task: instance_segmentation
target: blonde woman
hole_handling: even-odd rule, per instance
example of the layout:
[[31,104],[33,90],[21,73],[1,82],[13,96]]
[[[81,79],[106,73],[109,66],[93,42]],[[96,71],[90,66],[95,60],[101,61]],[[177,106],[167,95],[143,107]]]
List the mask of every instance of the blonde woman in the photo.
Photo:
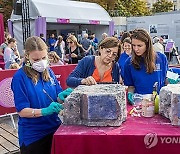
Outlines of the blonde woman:
[[48,60],[47,51],[48,49],[46,45],[43,40],[39,37],[34,36],[27,39],[25,46],[25,54],[24,61],[25,65],[16,72],[13,78],[11,87],[14,94],[14,100],[16,109],[19,115],[18,130],[20,150],[21,154],[51,154],[51,148],[52,138],[54,133],[57,129],[61,123],[61,121],[58,116],[58,114],[63,108],[63,106],[57,102],[57,96],[62,98],[62,96],[66,97],[71,92],[70,89],[68,94],[67,90],[63,91],[56,78],[52,70],[48,66]]
[[55,51],[52,51],[48,53],[48,55],[50,66],[59,65],[64,65],[63,61],[61,59],[57,54]]
[[67,41],[66,41],[68,45],[68,51],[66,51],[66,57],[70,58],[69,59],[69,62],[67,63],[72,64],[77,64],[79,60],[81,60],[84,56],[84,51],[82,47],[82,45],[81,45],[77,42],[77,38],[73,35],[70,35],[67,39]]

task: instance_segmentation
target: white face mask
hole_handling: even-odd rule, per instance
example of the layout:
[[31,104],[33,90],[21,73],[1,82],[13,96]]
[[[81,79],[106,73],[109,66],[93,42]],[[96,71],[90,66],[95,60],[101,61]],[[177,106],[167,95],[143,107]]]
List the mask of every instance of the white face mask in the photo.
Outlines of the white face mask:
[[43,72],[48,66],[48,61],[46,60],[42,60],[37,62],[32,63],[32,68],[37,71],[39,72]]

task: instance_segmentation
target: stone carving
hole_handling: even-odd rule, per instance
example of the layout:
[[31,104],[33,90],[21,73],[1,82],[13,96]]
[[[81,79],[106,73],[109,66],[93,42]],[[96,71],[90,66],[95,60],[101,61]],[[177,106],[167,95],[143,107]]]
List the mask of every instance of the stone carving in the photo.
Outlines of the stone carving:
[[96,85],[89,86],[83,85],[81,85],[74,89],[74,90],[66,99],[64,105],[64,113],[63,120],[64,124],[71,125],[77,125],[98,126],[120,126],[122,122],[126,120],[127,115],[126,96],[126,87],[119,84],[98,84]]
[[159,113],[167,118],[169,118],[171,122],[172,125],[180,125],[180,84],[168,84],[168,85],[162,88],[161,87],[160,94],[160,100]]

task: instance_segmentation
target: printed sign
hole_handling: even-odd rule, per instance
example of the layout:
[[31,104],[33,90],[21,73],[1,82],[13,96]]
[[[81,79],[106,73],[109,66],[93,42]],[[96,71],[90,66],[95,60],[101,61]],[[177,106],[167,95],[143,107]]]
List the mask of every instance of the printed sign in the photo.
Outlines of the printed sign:
[[57,21],[59,23],[70,23],[70,19],[66,19],[58,18]]
[[94,25],[100,24],[100,21],[96,20],[89,20],[90,25],[91,24],[96,24]]

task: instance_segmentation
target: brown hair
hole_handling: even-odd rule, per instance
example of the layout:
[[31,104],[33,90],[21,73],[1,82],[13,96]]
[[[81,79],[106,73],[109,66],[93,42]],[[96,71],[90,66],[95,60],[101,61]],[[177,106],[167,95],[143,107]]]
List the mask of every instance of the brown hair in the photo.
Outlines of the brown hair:
[[[37,70],[32,69],[28,56],[30,52],[38,50],[40,52],[44,50],[46,50],[47,52],[48,48],[47,45],[45,43],[41,38],[36,36],[31,36],[33,37],[29,37],[26,41],[25,46],[25,55],[26,55],[24,59],[25,64],[24,69],[24,70],[27,75],[27,76],[31,78],[36,85],[39,79],[39,72],[35,71]],[[44,72],[43,70],[42,77],[44,81],[48,81],[50,80],[50,76],[48,71],[47,68]]]
[[109,48],[118,47],[118,54],[115,61],[117,61],[119,59],[121,52],[121,45],[118,39],[114,37],[107,37],[103,40],[102,40],[98,47],[100,49],[101,47],[101,49],[105,48]]
[[57,63],[60,59],[60,58],[55,51],[52,51],[48,53],[49,60],[51,56],[53,59],[53,63]]
[[18,63],[14,63],[10,65],[9,68],[10,69],[19,69],[20,67]]
[[12,43],[11,42],[15,43],[16,41],[16,39],[15,38],[11,38],[9,39],[8,40],[8,44]]
[[131,44],[131,39],[132,38],[128,37],[124,39],[122,43],[124,44],[125,42]]
[[[136,39],[141,41],[144,42],[146,46],[146,50],[143,57],[144,57],[144,61],[146,69],[147,74],[148,73],[152,73],[155,69],[155,62],[156,56],[154,50],[153,52],[153,47],[151,38],[149,34],[146,30],[142,29],[135,29],[132,34],[131,37],[131,39]],[[141,57],[136,55],[134,51],[132,49],[132,62],[133,66],[137,69],[141,69],[140,68]]]

